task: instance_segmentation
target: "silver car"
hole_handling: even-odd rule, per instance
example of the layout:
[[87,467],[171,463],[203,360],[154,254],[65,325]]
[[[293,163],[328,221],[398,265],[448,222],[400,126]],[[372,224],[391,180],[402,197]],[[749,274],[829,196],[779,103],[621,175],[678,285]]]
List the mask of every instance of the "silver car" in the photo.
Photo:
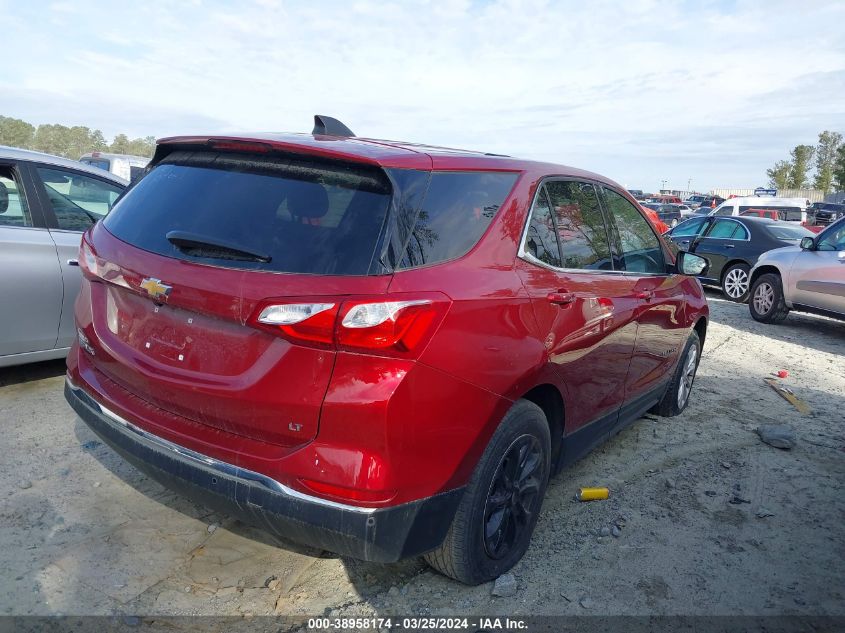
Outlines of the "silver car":
[[82,280],[77,259],[82,232],[108,213],[117,198],[127,186],[127,181],[102,170],[73,161],[45,154],[0,146],[0,297],[0,367],[64,357],[75,336],[73,305]]
[[775,323],[784,320],[790,310],[814,313],[845,320],[845,217],[814,237],[804,237],[799,246],[791,246],[772,250],[761,255],[750,274],[751,284],[749,307],[752,316],[755,320],[766,323]]

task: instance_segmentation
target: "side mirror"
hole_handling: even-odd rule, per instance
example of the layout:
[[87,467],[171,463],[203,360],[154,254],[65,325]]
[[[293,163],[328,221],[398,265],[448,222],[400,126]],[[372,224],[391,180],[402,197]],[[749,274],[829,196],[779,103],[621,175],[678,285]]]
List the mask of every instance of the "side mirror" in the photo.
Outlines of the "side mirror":
[[808,236],[802,238],[800,242],[800,247],[802,250],[806,250],[810,251],[815,250],[815,243],[814,238]]
[[694,276],[705,275],[709,268],[710,264],[709,260],[705,258],[687,251],[680,251],[677,256],[676,261],[676,266],[679,272],[684,275]]

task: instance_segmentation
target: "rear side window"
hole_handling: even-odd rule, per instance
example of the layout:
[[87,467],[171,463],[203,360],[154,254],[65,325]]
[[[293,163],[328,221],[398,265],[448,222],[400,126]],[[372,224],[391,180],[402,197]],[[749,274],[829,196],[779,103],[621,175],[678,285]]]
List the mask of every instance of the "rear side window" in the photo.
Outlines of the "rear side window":
[[370,270],[391,198],[391,186],[381,169],[311,160],[221,153],[184,151],[170,154],[128,192],[103,224],[115,236],[138,247],[162,255],[224,267],[294,273],[348,275],[365,275]]
[[486,230],[515,183],[518,174],[511,173],[458,172],[434,172],[405,250],[405,255],[397,268],[401,269],[447,261],[464,255],[475,245]]
[[538,195],[534,206],[525,241],[525,250],[537,260],[554,267],[561,267],[559,248],[551,209],[545,189],[544,187]]
[[724,239],[729,239],[734,237],[737,232],[738,227],[741,227],[738,223],[731,220],[717,220],[706,235],[707,238]]
[[595,188],[592,184],[573,181],[551,181],[546,184],[546,188],[556,224],[560,246],[562,267],[572,269],[612,270],[607,231]]

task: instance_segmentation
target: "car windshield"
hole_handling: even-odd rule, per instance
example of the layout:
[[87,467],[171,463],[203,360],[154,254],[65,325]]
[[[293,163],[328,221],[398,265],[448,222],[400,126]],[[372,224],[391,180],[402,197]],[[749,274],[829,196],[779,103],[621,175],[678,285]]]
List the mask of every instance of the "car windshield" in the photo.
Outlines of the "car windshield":
[[804,237],[812,237],[814,234],[810,231],[804,228],[797,226],[782,224],[765,225],[765,229],[770,235],[779,240],[794,241],[800,240]]

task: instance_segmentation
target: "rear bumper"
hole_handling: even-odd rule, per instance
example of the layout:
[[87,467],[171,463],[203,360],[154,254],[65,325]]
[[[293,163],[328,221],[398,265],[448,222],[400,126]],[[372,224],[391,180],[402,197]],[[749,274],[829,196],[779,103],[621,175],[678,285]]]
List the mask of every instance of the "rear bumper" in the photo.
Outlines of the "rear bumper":
[[463,487],[423,499],[388,508],[363,508],[334,502],[303,494],[259,473],[211,458],[152,434],[122,418],[97,402],[83,390],[67,380],[65,386],[65,397],[82,420],[106,443],[138,469],[167,487],[192,500],[299,543],[364,560],[384,563],[418,555],[435,548],[443,541],[462,497]]

